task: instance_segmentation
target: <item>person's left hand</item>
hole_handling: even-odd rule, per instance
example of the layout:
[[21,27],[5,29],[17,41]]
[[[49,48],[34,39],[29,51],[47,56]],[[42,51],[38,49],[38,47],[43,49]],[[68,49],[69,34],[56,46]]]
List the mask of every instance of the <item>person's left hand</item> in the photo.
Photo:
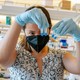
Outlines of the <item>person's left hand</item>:
[[52,30],[57,34],[61,36],[63,36],[67,34],[69,34],[73,36],[75,41],[80,41],[80,29],[76,23],[71,19],[64,19],[62,20],[53,26]]

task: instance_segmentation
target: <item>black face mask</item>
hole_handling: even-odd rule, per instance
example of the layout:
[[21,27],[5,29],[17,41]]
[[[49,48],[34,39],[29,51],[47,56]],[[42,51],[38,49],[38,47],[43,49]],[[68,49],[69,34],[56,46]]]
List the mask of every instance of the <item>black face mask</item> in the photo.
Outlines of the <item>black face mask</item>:
[[42,35],[39,35],[35,36],[30,36],[26,37],[27,42],[35,49],[38,53],[42,50],[49,40],[49,35],[45,35],[41,36]]

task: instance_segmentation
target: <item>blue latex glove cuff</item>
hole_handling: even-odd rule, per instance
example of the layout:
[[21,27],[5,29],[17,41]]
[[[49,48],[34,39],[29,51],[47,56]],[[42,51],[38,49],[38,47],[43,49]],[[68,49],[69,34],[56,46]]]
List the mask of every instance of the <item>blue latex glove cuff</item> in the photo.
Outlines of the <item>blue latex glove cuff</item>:
[[80,28],[77,26],[75,31],[73,32],[76,34],[73,34],[74,39],[76,42],[80,42]]
[[25,25],[24,20],[23,22],[19,16],[16,16],[15,20],[19,25],[23,27]]

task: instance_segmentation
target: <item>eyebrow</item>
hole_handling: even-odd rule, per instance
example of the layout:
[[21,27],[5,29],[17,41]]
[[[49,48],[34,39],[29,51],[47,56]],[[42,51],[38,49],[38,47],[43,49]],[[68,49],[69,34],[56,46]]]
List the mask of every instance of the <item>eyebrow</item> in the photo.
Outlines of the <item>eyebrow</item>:
[[32,32],[39,32],[39,30],[34,30],[36,31],[31,30],[27,30],[27,31]]
[[35,31],[31,31],[31,30],[28,32],[37,32]]

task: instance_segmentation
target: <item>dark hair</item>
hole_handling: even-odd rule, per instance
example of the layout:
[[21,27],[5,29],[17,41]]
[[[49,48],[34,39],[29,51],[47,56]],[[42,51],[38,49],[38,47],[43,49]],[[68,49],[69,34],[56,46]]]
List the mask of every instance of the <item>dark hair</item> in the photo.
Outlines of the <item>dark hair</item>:
[[[47,18],[49,24],[49,28],[50,30],[52,25],[49,13],[44,7],[38,6],[31,6],[33,7],[29,7],[25,12],[30,10],[34,8],[38,8],[41,9]],[[20,41],[20,45],[26,49],[27,50],[31,52],[32,51],[30,46],[26,41],[26,36],[23,36],[23,39],[20,39],[23,41]],[[25,32],[26,24],[23,28],[24,33]]]

